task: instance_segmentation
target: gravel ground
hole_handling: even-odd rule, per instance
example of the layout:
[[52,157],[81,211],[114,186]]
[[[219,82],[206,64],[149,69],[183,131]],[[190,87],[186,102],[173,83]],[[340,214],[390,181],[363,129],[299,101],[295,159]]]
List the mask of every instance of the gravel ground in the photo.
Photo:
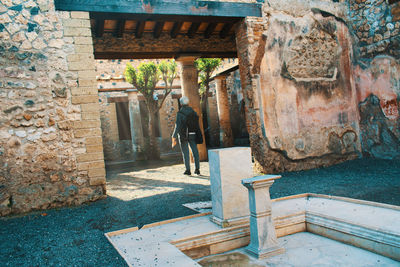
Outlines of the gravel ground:
[[[165,160],[141,166],[108,171],[107,180],[108,198],[97,202],[72,208],[55,209],[44,212],[31,213],[25,216],[0,218],[0,266],[127,266],[122,259],[104,237],[104,233],[125,228],[142,225],[162,220],[194,214],[192,211],[181,205],[185,203],[210,200],[209,175],[207,162],[201,165],[202,176],[182,176],[184,167],[175,160]],[[282,174],[283,177],[275,182],[271,189],[272,198],[308,192],[337,195],[400,205],[400,161],[361,159],[326,168]]]

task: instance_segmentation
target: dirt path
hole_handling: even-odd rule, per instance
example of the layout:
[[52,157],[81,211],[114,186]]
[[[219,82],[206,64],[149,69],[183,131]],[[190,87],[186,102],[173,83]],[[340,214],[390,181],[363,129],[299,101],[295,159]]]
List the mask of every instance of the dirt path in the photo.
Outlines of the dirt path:
[[[208,163],[201,163],[202,176],[183,176],[184,167],[174,159],[123,169],[114,169],[107,172],[108,199],[103,200],[78,207],[46,211],[47,216],[42,216],[40,212],[18,217],[0,218],[0,266],[127,266],[123,260],[105,238],[103,233],[126,228],[193,214],[193,212],[181,205],[185,203],[211,200],[208,172]],[[307,192],[330,194],[400,205],[400,161],[362,159],[323,169],[290,173],[284,173],[282,179],[277,180],[271,188],[271,196],[274,198]]]

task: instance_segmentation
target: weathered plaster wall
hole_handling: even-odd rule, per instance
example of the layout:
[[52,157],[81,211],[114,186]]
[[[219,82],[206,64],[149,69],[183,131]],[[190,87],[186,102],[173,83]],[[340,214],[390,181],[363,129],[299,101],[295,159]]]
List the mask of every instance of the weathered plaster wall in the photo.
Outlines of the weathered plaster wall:
[[357,91],[358,104],[360,115],[360,121],[362,141],[362,148],[364,156],[369,156],[381,158],[396,158],[400,159],[400,66],[400,60],[387,56],[376,56],[368,65],[365,69],[358,65],[354,66]]
[[97,91],[95,87],[95,77],[93,52],[88,13],[74,12],[55,12],[53,1],[40,0],[22,1],[13,1],[5,0],[0,2],[0,167],[0,215],[27,212],[31,210],[78,204],[98,199],[105,195],[105,176]]
[[339,17],[344,17],[346,13],[346,4],[327,1],[292,1],[283,3],[279,1],[268,1],[264,6],[264,15],[262,19],[248,18],[237,29],[237,39],[241,78],[245,97],[247,121],[253,153],[258,169],[265,172],[306,169],[329,165],[357,157],[360,150],[359,129],[356,101],[355,87],[352,76],[351,62],[352,52],[350,37],[346,26]]
[[357,93],[357,97],[360,119],[362,151],[364,156],[383,158],[400,158],[400,118],[399,114],[400,102],[400,2],[390,4],[384,0],[372,1],[349,0],[349,26],[353,34],[355,57],[353,61],[353,69]]

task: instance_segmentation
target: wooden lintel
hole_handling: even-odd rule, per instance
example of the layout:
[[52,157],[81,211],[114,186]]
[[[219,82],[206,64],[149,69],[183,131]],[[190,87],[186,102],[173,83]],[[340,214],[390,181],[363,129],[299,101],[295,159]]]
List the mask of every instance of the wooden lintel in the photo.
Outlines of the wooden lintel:
[[204,33],[204,38],[208,39],[214,31],[217,25],[217,23],[209,23]]
[[220,37],[223,39],[228,36],[229,33],[233,26],[233,24],[231,23],[226,23],[223,27],[220,33]]
[[161,21],[157,22],[154,28],[153,34],[154,38],[159,38],[160,34],[161,35],[165,22],[164,21]]
[[201,23],[195,22],[193,22],[190,27],[187,34],[189,38],[193,38],[197,31],[200,26]]
[[137,21],[137,23],[135,33],[135,37],[137,38],[141,38],[143,34],[145,26],[145,21]]
[[245,3],[231,2],[209,1],[181,0],[177,0],[173,1],[169,0],[147,1],[117,0],[110,0],[106,1],[102,0],[55,0],[55,9],[61,11],[75,11],[98,12],[124,13],[137,14],[168,15],[208,16],[229,17],[239,17],[243,18],[248,16],[261,17],[262,12],[261,11],[262,3]]
[[117,30],[115,35],[117,38],[121,38],[123,35],[123,34],[125,27],[126,20],[119,20],[117,26]]
[[102,36],[104,32],[104,25],[105,21],[102,19],[98,19],[100,20],[96,20],[95,32],[95,36],[98,37],[102,37]]
[[237,58],[237,51],[186,51],[176,52],[172,51],[160,52],[105,52],[94,52],[95,59],[155,59],[174,58],[183,53],[193,55],[199,58]]
[[170,34],[171,38],[176,38],[178,34],[179,33],[181,28],[183,24],[183,22],[175,22],[172,29]]
[[180,15],[182,16],[176,15],[165,15],[143,14],[116,13],[90,12],[90,18],[93,19],[118,20],[124,19],[129,20],[157,21],[180,22],[197,22],[202,23],[200,22],[219,23],[229,23],[227,22],[233,23],[237,22],[243,18],[235,17],[227,17],[205,16],[196,16]]

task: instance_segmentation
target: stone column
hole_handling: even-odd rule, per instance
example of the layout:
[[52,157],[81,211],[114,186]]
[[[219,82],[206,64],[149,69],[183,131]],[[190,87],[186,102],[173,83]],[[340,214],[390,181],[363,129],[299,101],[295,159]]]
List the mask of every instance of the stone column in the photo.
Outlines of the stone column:
[[251,149],[248,147],[235,147],[231,148],[209,150],[209,161],[212,203],[212,213],[211,220],[222,227],[227,227],[241,224],[248,223],[249,219],[248,195],[245,188],[241,184],[241,180],[245,178],[249,178],[253,176],[251,156]]
[[218,113],[220,128],[220,145],[224,147],[230,147],[234,145],[230,117],[230,107],[228,98],[228,94],[226,84],[226,76],[220,76],[215,77],[216,83],[216,93],[217,101]]
[[265,175],[242,180],[243,185],[248,188],[249,203],[250,211],[250,243],[246,250],[258,258],[264,258],[284,253],[284,247],[279,246],[272,217],[272,203],[270,197],[269,189],[276,179],[282,178],[278,175]]
[[193,108],[199,116],[199,120],[200,128],[202,132],[204,141],[203,144],[199,144],[198,147],[200,160],[207,160],[207,153],[204,133],[202,113],[200,102],[200,97],[198,89],[198,72],[194,64],[196,57],[192,56],[182,56],[178,58],[177,57],[177,61],[180,65],[181,69],[180,77],[182,86],[182,95],[189,98],[189,106]]
[[129,104],[129,109],[130,125],[131,133],[132,147],[134,154],[134,159],[137,160],[143,150],[144,146],[144,141],[143,130],[142,126],[140,109],[138,97],[138,89],[127,89]]

